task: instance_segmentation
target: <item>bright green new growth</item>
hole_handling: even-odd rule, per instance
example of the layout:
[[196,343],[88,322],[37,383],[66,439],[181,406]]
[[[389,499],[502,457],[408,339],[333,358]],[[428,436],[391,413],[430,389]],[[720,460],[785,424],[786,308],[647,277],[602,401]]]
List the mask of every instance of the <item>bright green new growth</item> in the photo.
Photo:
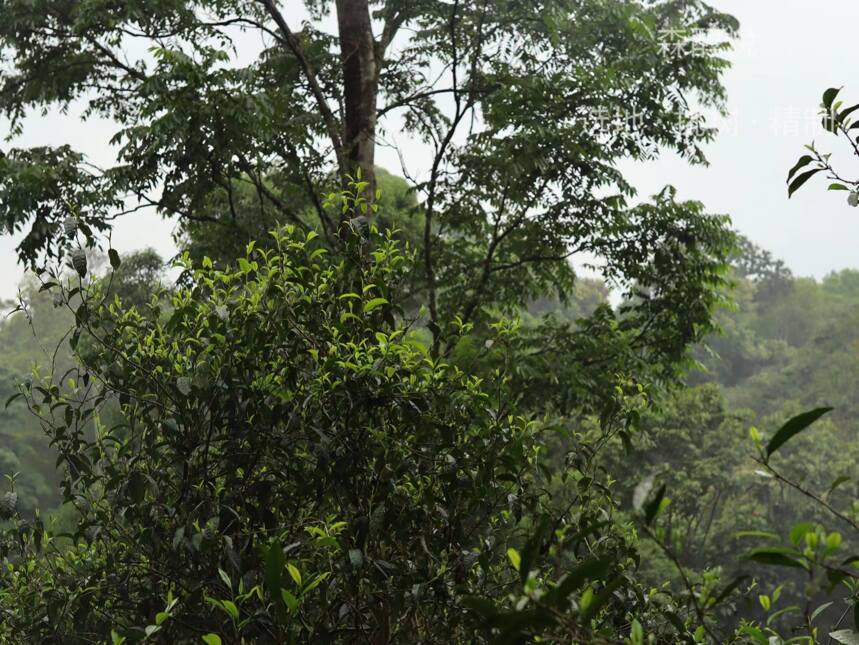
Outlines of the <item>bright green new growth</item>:
[[[633,536],[620,520],[604,521],[612,503],[595,461],[577,460],[558,470],[540,447],[553,419],[520,415],[530,397],[520,386],[530,376],[527,335],[516,323],[493,323],[486,375],[468,374],[447,361],[433,359],[396,303],[411,261],[390,235],[375,240],[368,254],[333,256],[314,235],[289,227],[262,249],[252,244],[234,268],[216,269],[208,259],[189,269],[188,286],[152,298],[149,304],[127,309],[98,282],[59,279],[57,288],[77,318],[74,340],[82,364],[51,383],[26,388],[27,404],[39,415],[65,466],[64,499],[77,510],[69,536],[52,536],[19,516],[3,547],[12,559],[3,573],[0,603],[8,610],[3,630],[35,641],[51,636],[71,643],[112,633],[116,642],[146,637],[181,643],[210,635],[229,641],[301,642],[381,637],[400,642],[488,642],[499,625],[507,636],[578,634],[585,641],[605,629],[613,614],[633,612],[650,633],[674,634],[674,621],[648,605],[635,575]],[[614,397],[585,403],[619,423],[641,403],[642,385],[618,383]],[[534,606],[511,622],[511,594],[524,593]],[[615,359],[615,369],[637,370],[635,344]],[[678,596],[676,615],[694,611]],[[582,333],[599,343],[596,326]]]

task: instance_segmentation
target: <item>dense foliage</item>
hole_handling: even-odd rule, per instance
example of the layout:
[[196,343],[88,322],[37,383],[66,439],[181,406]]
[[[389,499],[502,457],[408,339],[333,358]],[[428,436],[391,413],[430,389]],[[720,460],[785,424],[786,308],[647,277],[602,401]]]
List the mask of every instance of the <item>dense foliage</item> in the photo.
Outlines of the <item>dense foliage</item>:
[[[191,275],[192,286],[130,310],[101,282],[56,287],[65,305],[75,309],[76,328],[72,339],[82,365],[24,391],[66,467],[62,485],[64,501],[77,511],[68,537],[43,535],[41,525],[21,519],[3,547],[12,558],[3,578],[6,630],[34,641],[85,642],[113,632],[115,641],[156,635],[173,643],[202,637],[255,641],[463,642],[484,639],[484,614],[510,638],[536,633],[578,634],[583,640],[611,640],[635,620],[654,632],[679,629],[656,612],[635,577],[634,532],[625,522],[604,521],[613,504],[586,452],[572,451],[563,472],[554,475],[541,454],[540,435],[559,432],[551,417],[528,418],[517,412],[516,373],[517,327],[499,322],[485,362],[499,365],[486,380],[434,359],[396,314],[397,288],[409,265],[393,240],[381,241],[366,257],[357,238],[357,255],[336,259],[311,236],[292,229],[276,236],[271,250],[249,250],[235,270],[219,271],[207,261]],[[508,593],[524,593],[538,604],[530,612],[505,614]],[[675,618],[683,632],[701,618],[677,608]],[[582,587],[589,580],[610,584],[595,600]],[[560,586],[550,581],[570,569]]]
[[[274,0],[166,2],[0,0],[0,109],[19,134],[29,109],[80,108],[113,124],[117,162],[103,169],[65,145],[0,151],[0,214],[9,232],[23,232],[18,257],[34,270],[11,319],[0,326],[7,394],[0,468],[10,481],[0,497],[0,638],[3,642],[414,643],[818,642],[824,633],[846,644],[859,637],[848,624],[859,599],[852,549],[857,547],[851,388],[858,279],[849,271],[817,282],[793,278],[787,268],[670,186],[642,202],[617,167],[623,159],[647,160],[668,149],[697,164],[714,132],[696,108],[724,110],[723,57],[737,23],[699,0],[306,1],[301,32]],[[163,285],[163,262],[150,251],[128,256],[109,246],[111,222],[147,207],[177,221],[179,280]],[[425,172],[398,178],[375,165],[376,144],[392,131],[423,147]],[[790,195],[821,171],[832,173],[855,206],[857,191],[812,147],[788,176]],[[852,112],[829,89],[823,99],[823,128],[851,138]],[[579,280],[571,256],[597,264],[603,280]]]
[[[811,580],[803,567],[763,568],[739,557],[756,549],[793,547],[791,536],[800,543],[811,525],[842,536],[844,542],[829,557],[840,568],[859,545],[852,524],[834,516],[813,495],[853,519],[856,487],[855,401],[851,394],[857,355],[848,349],[856,345],[856,321],[859,314],[859,287],[854,270],[833,274],[820,281],[792,276],[780,262],[770,259],[752,273],[745,272],[752,259],[767,255],[746,243],[749,257],[736,259],[735,307],[718,315],[724,332],[710,340],[710,351],[698,350],[704,368],[688,376],[689,387],[643,417],[640,433],[633,438],[638,468],[665,483],[672,502],[666,513],[666,535],[680,564],[698,574],[719,569],[723,577],[753,576],[757,587],[740,615],[763,622],[778,612],[771,624],[787,636],[825,602],[838,600],[815,617],[814,626],[822,636],[836,628],[852,626],[853,591],[831,586],[827,575]],[[781,447],[770,462],[783,480],[753,459],[757,451],[749,429],[764,444],[785,421],[824,404],[835,406],[831,413]],[[644,576],[654,583],[678,579],[674,563],[651,545],[644,544]],[[623,481],[628,456],[618,445],[610,468],[622,482],[617,494],[629,509],[635,483]],[[772,607],[765,610],[756,595],[767,595]],[[772,601],[772,592],[778,589],[778,601]]]
[[[506,551],[528,553],[540,533],[540,519],[552,517],[560,526],[587,526],[592,521],[604,539],[610,535],[619,549],[608,552],[599,548],[584,563],[571,554],[583,548],[580,532],[550,541],[546,552],[536,556],[519,555],[533,571],[525,597],[534,598],[549,584],[553,575],[579,566],[595,566],[600,576],[607,576],[609,563],[633,565],[615,596],[628,616],[626,630],[636,622],[655,634],[667,628],[669,603],[655,606],[641,600],[664,582],[673,580],[675,593],[684,585],[677,568],[716,595],[719,576],[725,584],[737,576],[752,573],[772,608],[768,613],[752,595],[738,609],[751,621],[794,605],[799,608],[776,616],[775,625],[790,625],[807,601],[824,604],[828,580],[805,601],[807,590],[801,568],[760,568],[735,556],[772,543],[776,536],[788,540],[797,519],[827,524],[825,511],[786,484],[764,475],[750,457],[752,450],[747,428],[755,424],[766,431],[837,390],[830,378],[843,379],[856,372],[843,348],[854,343],[856,312],[859,311],[859,282],[851,271],[833,275],[819,283],[795,278],[780,263],[744,241],[745,252],[733,259],[736,307],[719,315],[723,334],[712,341],[719,354],[700,354],[706,370],[689,376],[699,384],[651,409],[635,387],[623,398],[606,400],[594,395],[602,388],[618,387],[587,380],[581,366],[569,372],[579,383],[575,409],[607,410],[621,403],[618,418],[642,418],[627,436],[633,445],[637,477],[628,477],[628,454],[619,440],[627,432],[605,434],[598,423],[570,426],[570,418],[498,419],[516,409],[529,409],[553,399],[545,377],[557,378],[558,366],[528,355],[534,337],[547,325],[563,330],[562,320],[590,320],[579,335],[568,338],[574,348],[598,342],[599,308],[605,307],[606,291],[579,291],[578,304],[565,309],[548,301],[534,304],[519,326],[495,327],[493,342],[473,351],[465,333],[454,358],[462,365],[489,366],[488,381],[470,379],[453,365],[432,367],[420,326],[396,316],[394,332],[384,314],[396,300],[409,261],[395,250],[394,242],[385,242],[371,263],[395,267],[393,271],[373,268],[360,259],[333,263],[317,240],[270,238],[276,251],[255,252],[226,272],[204,267],[189,272],[190,288],[172,295],[156,295],[157,259],[131,256],[106,278],[83,284],[91,305],[83,320],[77,317],[82,340],[76,345],[85,364],[56,382],[62,389],[31,390],[40,413],[57,403],[56,411],[45,418],[50,437],[67,437],[65,409],[79,407],[82,399],[71,384],[81,385],[81,372],[100,382],[98,398],[87,399],[80,412],[99,407],[98,436],[80,425],[76,440],[57,444],[72,461],[92,468],[88,474],[69,471],[61,529],[21,543],[17,537],[6,545],[30,560],[29,578],[18,578],[6,594],[7,607],[18,606],[21,613],[6,615],[13,633],[47,634],[66,642],[87,633],[108,633],[107,629],[132,639],[156,622],[168,603],[168,592],[177,602],[168,613],[176,619],[152,634],[178,639],[192,615],[202,635],[216,633],[228,643],[238,630],[251,640],[284,628],[266,576],[271,547],[296,544],[284,557],[299,569],[303,581],[325,576],[322,591],[338,581],[332,575],[352,573],[360,552],[360,569],[381,556],[368,549],[373,537],[389,548],[381,569],[369,569],[387,578],[402,579],[395,554],[412,562],[413,546],[403,552],[386,540],[429,539],[403,518],[417,518],[413,493],[382,505],[398,519],[373,518],[374,496],[354,496],[356,490],[378,488],[383,481],[397,491],[396,450],[376,433],[370,444],[358,420],[356,446],[337,433],[335,456],[368,454],[368,463],[357,470],[328,471],[333,480],[319,479],[320,450],[309,450],[295,440],[277,443],[277,418],[288,403],[277,394],[277,406],[257,396],[260,389],[276,387],[248,375],[256,369],[283,378],[292,373],[296,388],[318,383],[312,397],[304,400],[301,414],[324,418],[325,424],[313,423],[314,442],[323,444],[322,428],[352,427],[362,413],[385,426],[398,447],[394,423],[404,411],[380,405],[380,386],[386,393],[406,374],[424,374],[394,398],[434,408],[433,423],[452,423],[476,433],[469,441],[490,442],[493,455],[513,447],[516,458],[499,469],[492,484],[503,491],[492,514],[486,506],[486,489],[479,496],[479,508],[485,511],[483,540],[461,543],[446,555],[445,572],[426,589],[443,582],[446,574],[453,596],[423,600],[435,615],[444,610],[458,612],[460,633],[480,633],[480,616],[468,607],[490,613],[501,610],[506,592],[516,596],[517,577]],[[825,498],[850,512],[854,482],[847,480],[856,457],[843,449],[852,445],[851,399],[835,400],[837,411],[815,434],[794,438],[783,453],[785,475],[822,495],[836,482],[837,486]],[[180,495],[183,480],[205,482],[190,469],[202,468],[208,453],[213,461],[206,466],[226,479],[229,471],[249,453],[236,447],[242,443],[274,441],[278,448],[257,451],[276,460],[278,468],[259,471],[275,478],[264,499],[279,499],[277,486],[307,480],[322,492],[304,491],[313,512],[295,515],[290,533],[281,530],[284,509],[269,509],[273,516],[263,517],[259,512],[260,500],[241,487],[241,495],[230,496],[230,487],[216,482],[189,490],[187,503]],[[487,467],[481,452],[472,453],[459,432],[445,446],[431,441],[433,455],[445,455],[444,460],[427,458],[425,478],[435,465],[439,481],[464,495],[441,497],[445,513],[454,504],[478,504],[470,494],[477,483],[469,469]],[[660,541],[637,540],[629,522],[636,485],[651,474],[666,485],[671,502]],[[353,386],[362,381],[339,379],[349,403],[331,404],[336,388],[321,388],[318,380],[295,377],[319,369],[311,354],[280,350],[307,341],[339,348],[325,363],[382,379],[357,400]],[[12,446],[34,445],[16,458],[15,470],[23,470],[14,487],[19,494],[19,527],[32,530],[32,511],[28,500],[47,484],[28,480],[48,453],[33,426],[22,425]],[[55,302],[55,295],[30,288],[27,300],[29,315],[17,314],[2,329],[12,339],[34,338],[31,329],[40,319],[63,327],[62,317],[55,317],[69,301],[73,308],[81,307],[77,293]],[[200,418],[209,418],[209,406],[217,403],[210,451],[189,460],[177,459],[175,452],[192,440]],[[271,315],[279,300],[253,296],[278,289],[278,293],[308,292],[302,314]],[[237,417],[230,417],[229,406],[255,417],[243,436],[224,432],[235,427]],[[731,612],[712,612],[711,625],[726,635],[737,625]],[[328,499],[330,514],[323,510],[328,491],[344,476],[351,496]],[[385,303],[372,289],[362,296],[359,286],[384,274]],[[287,567],[280,572],[287,584],[283,602],[302,599]],[[814,619],[825,629],[838,621],[838,606],[829,606]],[[599,474],[604,466],[620,480],[609,490],[584,485],[591,477],[606,484],[611,480]],[[224,547],[237,534],[254,537],[241,555]],[[347,629],[372,629],[373,618],[340,617]],[[165,386],[182,406],[161,412],[162,396],[154,396]],[[615,435],[604,458],[583,457],[602,440]],[[582,629],[575,614],[555,627],[560,635]],[[170,562],[171,566],[148,572],[138,559],[145,544],[146,561]],[[307,316],[305,337],[289,339],[296,317]],[[78,575],[112,582],[92,589],[78,587]],[[227,610],[207,598],[235,604],[242,618],[234,625]],[[123,361],[154,361],[158,378]],[[392,616],[392,637],[426,638],[404,630]],[[46,355],[43,349],[21,346],[23,361]],[[301,611],[322,611],[318,597],[309,595]],[[456,570],[460,562],[480,573],[480,583]],[[444,518],[444,514],[423,515],[423,532]],[[594,520],[619,504],[611,525]],[[376,485],[352,486],[349,477],[364,476]],[[37,328],[44,344],[62,333]],[[569,411],[570,401],[556,398],[556,415]],[[125,557],[125,579],[110,576]],[[828,465],[811,471],[807,454],[824,455],[812,463]],[[125,445],[124,452],[104,451],[111,441]],[[334,535],[322,536],[308,527],[333,528]],[[189,580],[198,580],[197,595],[186,593]],[[140,535],[130,534],[128,523],[137,518]],[[538,624],[544,635],[553,633],[543,616]],[[59,364],[72,365],[72,358],[61,349]],[[517,629],[534,629],[526,619],[513,624]],[[504,592],[486,593],[490,579]],[[853,539],[847,534],[840,552],[848,552]],[[90,615],[95,597],[104,614]],[[116,480],[106,486],[100,482],[107,471]],[[540,320],[546,312],[555,312],[555,323]],[[812,307],[821,314],[809,322],[806,312]],[[285,358],[300,355],[312,368]],[[112,300],[118,293],[121,300],[137,307],[119,306]],[[183,512],[168,512],[178,497]],[[694,605],[687,605],[691,625],[695,623]],[[474,597],[501,604],[494,610]],[[351,362],[338,357],[346,344]],[[389,371],[387,361],[393,358],[400,371]],[[591,369],[592,378],[605,373],[603,367]],[[407,415],[423,416],[408,403]],[[237,503],[242,511],[223,519]],[[216,389],[214,375],[228,378]],[[296,464],[295,453],[308,461],[304,466]],[[283,275],[304,276],[292,284]],[[449,405],[459,397],[454,417]],[[266,401],[260,410],[253,407],[253,401]],[[261,348],[248,354],[237,347]],[[296,500],[306,497],[292,494],[282,498]],[[47,556],[52,564],[35,566]],[[307,639],[309,632],[299,632],[294,637]],[[559,434],[558,422],[570,427]],[[12,402],[10,410],[19,409],[20,401]],[[51,469],[42,467],[47,482]],[[241,594],[260,588],[246,599]]]
[[[235,230],[262,240],[274,221],[317,230],[329,246],[338,246],[340,221],[359,213],[330,213],[320,196],[344,187],[360,170],[367,203],[379,185],[373,160],[376,139],[392,130],[425,148],[429,171],[410,179],[422,208],[410,208],[408,229],[420,234],[420,246],[410,291],[426,305],[436,353],[456,337],[457,322],[486,322],[486,307],[511,309],[550,292],[569,294],[575,277],[566,259],[575,253],[602,256],[612,278],[628,293],[647,288],[660,317],[682,316],[677,299],[696,305],[703,293],[684,293],[671,274],[677,254],[700,243],[710,247],[718,236],[693,206],[675,202],[669,190],[650,206],[631,209],[632,188],[616,166],[624,158],[648,159],[667,148],[695,162],[704,161],[701,146],[715,135],[698,108],[724,109],[725,38],[735,34],[736,21],[699,1],[559,0],[544,3],[405,1],[305,2],[306,20],[296,32],[274,1],[129,2],[4,0],[1,4],[0,43],[7,66],[0,74],[0,109],[18,130],[28,109],[76,106],[116,124],[117,165],[102,169],[68,146],[7,150],[0,158],[0,214],[8,229],[26,233],[18,251],[25,262],[63,254],[62,223],[73,203],[88,244],[117,217],[148,207],[175,218],[194,235],[205,222],[222,230],[227,241]],[[334,36],[323,27],[336,8],[338,31]],[[706,323],[699,309],[681,327]]]

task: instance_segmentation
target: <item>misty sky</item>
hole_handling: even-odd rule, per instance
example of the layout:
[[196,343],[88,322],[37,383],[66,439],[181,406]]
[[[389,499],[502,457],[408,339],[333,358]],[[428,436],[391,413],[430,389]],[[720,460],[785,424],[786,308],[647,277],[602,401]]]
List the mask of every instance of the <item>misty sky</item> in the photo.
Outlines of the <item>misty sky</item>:
[[[826,193],[826,180],[812,181],[789,202],[785,184],[786,173],[803,151],[802,146],[814,139],[822,149],[843,150],[845,144],[822,131],[816,113],[822,92],[828,87],[844,85],[843,100],[859,104],[859,79],[850,72],[855,65],[853,28],[859,23],[859,3],[854,0],[831,0],[825,3],[806,0],[710,0],[712,4],[735,15],[741,21],[741,37],[731,57],[735,65],[726,77],[731,114],[717,140],[706,148],[711,166],[693,168],[670,156],[654,162],[624,166],[643,195],[653,194],[668,182],[679,189],[680,197],[701,200],[710,212],[729,214],[740,231],[784,260],[797,274],[821,277],[832,270],[859,266],[859,210],[847,207],[845,192]],[[28,118],[25,135],[13,142],[17,146],[70,144],[101,164],[110,165],[113,155],[106,142],[114,132],[111,124],[95,121],[81,124],[73,116],[53,116]],[[168,258],[174,251],[171,239],[172,224],[152,215],[136,215],[117,224],[112,245],[121,252],[151,246]],[[12,297],[23,274],[14,252],[16,241],[6,236],[0,238],[0,297]],[[400,167],[396,154],[383,148],[377,153],[380,164],[395,171]],[[839,157],[847,175],[859,175],[859,164],[844,152]],[[415,165],[421,167],[421,159],[412,159]]]

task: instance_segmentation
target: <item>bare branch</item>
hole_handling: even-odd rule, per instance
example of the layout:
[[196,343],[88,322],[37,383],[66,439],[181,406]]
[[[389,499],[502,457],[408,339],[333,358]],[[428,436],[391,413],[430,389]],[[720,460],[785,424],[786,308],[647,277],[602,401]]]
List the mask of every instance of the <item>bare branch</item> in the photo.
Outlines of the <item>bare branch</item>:
[[283,37],[283,41],[299,63],[316,102],[335,152],[342,173],[347,166],[345,160],[339,124],[326,99],[315,73],[300,44],[286,22],[282,14],[276,6],[274,0],[258,0],[263,6],[274,21]]

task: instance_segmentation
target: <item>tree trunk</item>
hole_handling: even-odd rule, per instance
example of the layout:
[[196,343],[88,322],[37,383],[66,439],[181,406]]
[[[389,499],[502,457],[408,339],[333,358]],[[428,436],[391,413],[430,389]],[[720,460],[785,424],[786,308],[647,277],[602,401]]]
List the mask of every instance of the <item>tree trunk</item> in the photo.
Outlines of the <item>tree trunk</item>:
[[378,84],[378,65],[375,42],[373,35],[368,0],[336,0],[343,75],[345,107],[344,130],[344,144],[346,161],[350,166],[346,171],[354,176],[360,167],[362,179],[369,184],[363,193],[370,204],[374,201],[376,186],[374,166]]

